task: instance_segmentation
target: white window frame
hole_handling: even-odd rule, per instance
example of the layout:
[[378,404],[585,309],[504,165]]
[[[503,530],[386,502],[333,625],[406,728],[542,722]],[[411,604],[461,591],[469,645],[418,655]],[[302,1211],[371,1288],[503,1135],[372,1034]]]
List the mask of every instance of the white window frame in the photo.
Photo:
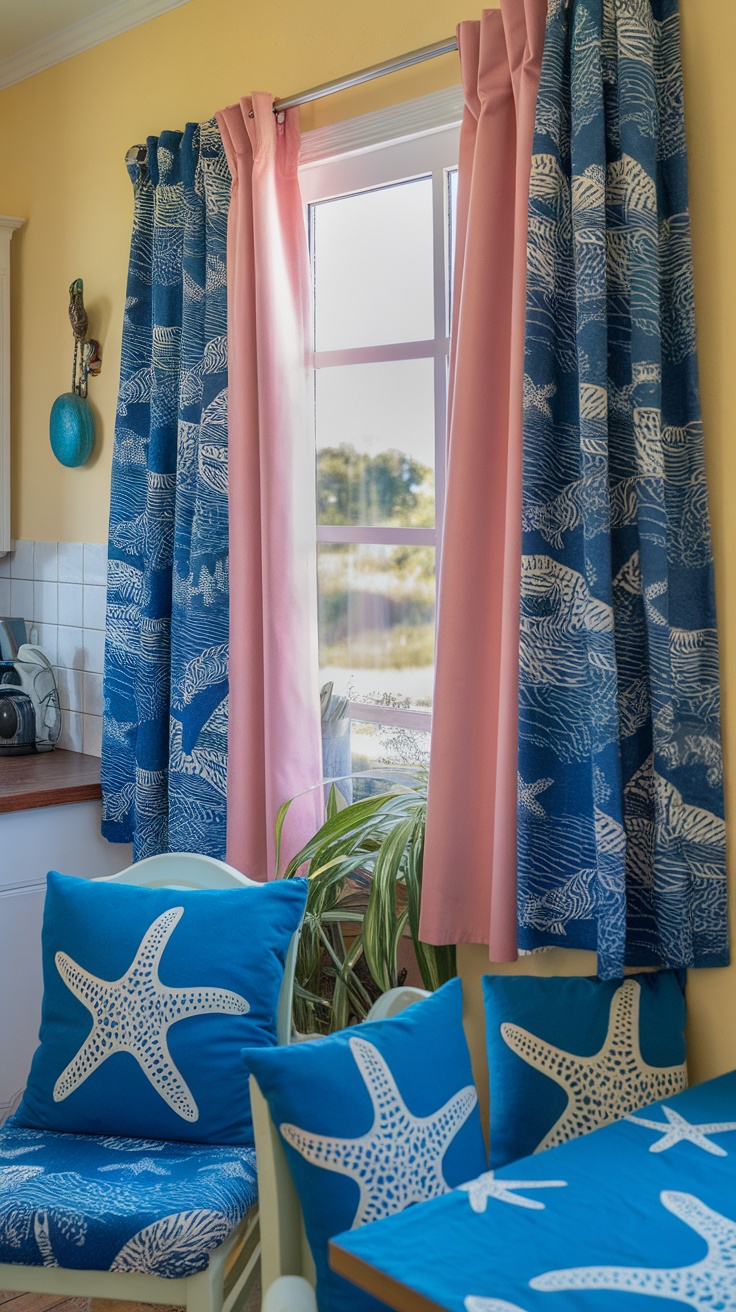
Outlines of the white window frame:
[[[447,439],[447,390],[449,347],[449,306],[447,300],[449,173],[457,164],[462,97],[459,87],[446,91],[305,135],[299,177],[309,231],[309,207],[315,202],[417,178],[432,178],[434,231],[434,336],[426,340],[312,353],[311,362],[314,370],[327,367],[417,359],[434,359],[435,469],[435,528],[400,528],[317,525],[317,543],[434,546],[437,580],[439,573],[444,506]],[[431,730],[431,711],[399,709],[356,701],[350,703],[351,720],[426,732]]]

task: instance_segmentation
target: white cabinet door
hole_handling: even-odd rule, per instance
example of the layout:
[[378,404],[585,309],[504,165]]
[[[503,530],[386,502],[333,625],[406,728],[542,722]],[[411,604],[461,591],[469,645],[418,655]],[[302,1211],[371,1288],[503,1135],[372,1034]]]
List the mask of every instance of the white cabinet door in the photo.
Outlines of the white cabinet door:
[[11,216],[0,215],[0,555],[6,554],[11,548],[10,523],[10,243],[14,231],[23,225],[25,219]]
[[38,1038],[42,997],[41,942],[40,938],[44,896],[44,885],[35,888],[0,893],[0,1120],[4,1119],[14,1108],[24,1087]]
[[0,1122],[14,1108],[26,1081],[32,1055],[37,1044],[43,991],[40,942],[46,873],[51,869],[88,879],[116,873],[132,863],[130,846],[108,844],[100,835],[100,802],[94,801],[76,804],[0,814]]

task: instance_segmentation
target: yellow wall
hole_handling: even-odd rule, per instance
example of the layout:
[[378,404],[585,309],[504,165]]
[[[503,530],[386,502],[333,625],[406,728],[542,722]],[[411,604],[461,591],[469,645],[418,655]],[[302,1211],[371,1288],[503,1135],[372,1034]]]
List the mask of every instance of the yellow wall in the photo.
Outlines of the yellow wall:
[[[245,94],[262,88],[283,96],[449,35],[467,11],[458,0],[376,0],[364,5],[352,0],[273,0],[257,5],[247,0],[192,0],[186,5],[0,93],[0,212],[25,216],[28,225],[13,237],[13,536],[27,538],[100,541],[106,540],[111,454],[133,193],[123,161],[129,147],[152,133],[206,117]],[[103,374],[90,382],[89,397],[96,415],[97,449],[84,470],[64,470],[50,454],[47,416],[55,396],[70,387],[72,337],[67,318],[68,286],[74,277],[83,276],[92,334],[103,343]],[[447,57],[303,111],[304,129],[418,95],[458,80],[456,56]]]
[[[106,537],[112,432],[131,213],[131,190],[123,162],[127,148],[150,133],[202,118],[256,88],[286,94],[449,35],[458,20],[479,13],[480,0],[308,0],[273,0],[257,6],[244,0],[192,0],[181,8],[0,93],[0,212],[27,216],[27,226],[14,236],[13,531],[16,537],[100,541]],[[729,167],[736,33],[735,0],[681,0],[692,185],[692,202],[703,397],[721,623],[725,745],[730,814],[736,770],[731,767],[736,741],[736,572],[736,449],[731,430],[733,355],[736,338],[736,168]],[[92,330],[103,342],[104,373],[89,386],[97,418],[98,448],[92,463],[82,471],[66,471],[54,461],[48,446],[48,411],[55,395],[69,387],[71,337],[66,317],[67,287],[75,276],[84,276]],[[692,1076],[701,1079],[736,1065],[736,966],[729,971],[693,972],[689,985]],[[457,80],[457,61],[451,56],[304,110],[304,129],[415,96]],[[482,1026],[477,978],[488,967],[484,948],[461,949],[461,970],[468,984],[469,1028],[481,1075]],[[572,972],[594,968],[582,955],[560,953],[521,962],[519,969]]]

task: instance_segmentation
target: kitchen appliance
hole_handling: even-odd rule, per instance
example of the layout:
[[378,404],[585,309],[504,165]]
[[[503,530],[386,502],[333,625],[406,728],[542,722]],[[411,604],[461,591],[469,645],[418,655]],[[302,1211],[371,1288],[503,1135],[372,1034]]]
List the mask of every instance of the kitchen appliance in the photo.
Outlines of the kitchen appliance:
[[54,750],[61,732],[61,716],[57,685],[51,665],[41,648],[27,642],[25,620],[0,616],[0,756],[19,755]]

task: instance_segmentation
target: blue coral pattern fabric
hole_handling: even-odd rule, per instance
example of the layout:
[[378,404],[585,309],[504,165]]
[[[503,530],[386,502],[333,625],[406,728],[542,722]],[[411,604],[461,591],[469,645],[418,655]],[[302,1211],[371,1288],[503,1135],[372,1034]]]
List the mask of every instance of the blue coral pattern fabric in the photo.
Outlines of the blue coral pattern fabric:
[[219,131],[215,120],[166,133],[129,153],[128,166],[134,189],[134,222],[128,280],[112,472],[102,760],[103,832],[109,841],[132,842],[136,860],[167,850],[200,852],[222,859],[225,852],[227,764],[229,595],[228,573],[226,241],[231,179]]
[[0,1131],[0,1259],[2,1263],[136,1273],[180,1279],[207,1268],[210,1253],[238,1226],[257,1199],[255,1152],[252,1148],[218,1147],[138,1139],[55,1133],[17,1128],[10,1120]]
[[359,1230],[337,1236],[335,1244],[401,1287],[401,1306],[426,1306],[450,1312],[679,1312],[734,1312],[736,1305],[736,1072],[696,1087],[591,1134],[488,1173],[460,1189]]
[[712,557],[698,381],[678,7],[670,0],[550,0],[537,111],[530,187],[525,384],[519,715],[518,906],[520,947],[526,951],[554,945],[596,950],[601,977],[620,978],[624,965],[719,966],[728,963],[724,813],[719,708],[719,672]]

